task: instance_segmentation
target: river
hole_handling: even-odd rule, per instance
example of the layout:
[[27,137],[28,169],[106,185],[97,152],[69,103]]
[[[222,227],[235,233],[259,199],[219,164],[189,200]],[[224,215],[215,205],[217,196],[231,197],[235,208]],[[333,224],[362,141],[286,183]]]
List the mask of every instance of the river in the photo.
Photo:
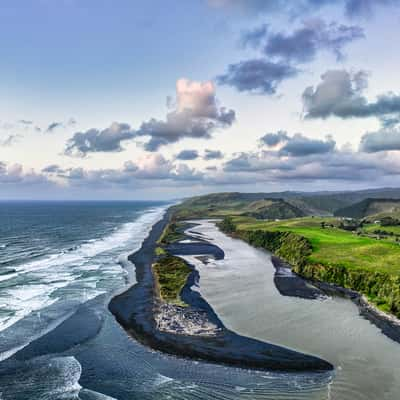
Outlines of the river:
[[[93,264],[90,275],[80,272],[58,302],[34,311],[0,332],[0,347],[4,350],[0,368],[0,400],[176,400],[319,400],[398,399],[400,391],[400,345],[383,336],[378,329],[359,316],[357,308],[349,301],[338,298],[323,300],[305,300],[281,296],[274,286],[273,279],[274,271],[269,254],[223,234],[210,222],[201,221],[195,230],[204,234],[225,251],[225,259],[205,265],[193,257],[188,257],[200,271],[200,291],[228,327],[239,333],[282,345],[319,356],[333,363],[336,368],[334,373],[284,373],[247,370],[174,357],[151,350],[128,336],[108,310],[108,304],[112,296],[135,283],[134,266],[126,263],[126,253],[136,250],[152,225],[166,208],[148,209],[130,217],[136,224],[125,226],[129,205],[100,205],[106,218],[107,226],[116,215],[122,226],[116,231],[114,225],[102,235],[89,235],[91,226],[97,232],[104,218],[96,212],[92,219],[95,223],[81,230],[83,243],[76,246],[53,260],[47,275],[48,257],[40,270],[27,269],[27,273],[46,278],[58,277],[54,285],[67,273],[71,274]],[[85,258],[75,266],[72,262],[71,252],[74,257],[82,253]],[[120,228],[124,234],[128,228],[129,240],[121,240]],[[86,297],[81,301],[71,302],[69,298],[76,300],[81,291]],[[101,252],[91,251],[98,242],[102,245]],[[89,290],[92,286],[101,293],[91,296]],[[87,281],[96,278],[99,284],[88,286]],[[58,227],[53,217],[54,228],[45,230],[51,232]],[[124,274],[120,262],[130,274]],[[63,219],[59,226],[65,226]],[[43,296],[47,293],[43,286]]]
[[225,251],[225,260],[213,261],[206,265],[200,262],[194,257],[184,257],[196,266],[200,272],[200,292],[215,310],[225,325],[238,333],[285,346],[321,357],[335,365],[335,374],[326,394],[321,393],[321,399],[340,400],[359,400],[396,399],[400,398],[400,345],[383,335],[376,327],[359,315],[358,309],[351,301],[336,297],[320,300],[308,300],[280,295],[273,282],[274,272],[270,254],[265,251],[254,248],[241,240],[233,239],[220,232],[212,222],[196,221],[201,224],[195,228],[195,232],[200,232]]

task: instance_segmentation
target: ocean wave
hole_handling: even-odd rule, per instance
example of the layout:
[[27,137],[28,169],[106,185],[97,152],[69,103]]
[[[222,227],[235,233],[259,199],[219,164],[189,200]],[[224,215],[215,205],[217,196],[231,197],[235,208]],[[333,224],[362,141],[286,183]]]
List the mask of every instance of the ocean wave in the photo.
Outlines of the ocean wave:
[[86,389],[84,389],[84,388],[80,390],[79,395],[79,399],[82,400],[118,400],[113,397],[108,396],[101,393]]
[[6,360],[35,340],[46,334],[54,329],[71,316],[80,304],[76,302],[65,302],[58,304],[54,303],[36,312],[32,312],[23,318],[18,319],[14,324],[6,328],[0,332],[0,362]]
[[79,384],[79,380],[82,370],[81,366],[77,359],[71,356],[63,357],[47,357],[47,356],[25,362],[16,362],[10,363],[1,369],[0,380],[0,397],[2,400],[25,399],[32,398],[32,389],[34,386],[34,398],[38,400],[53,399],[66,399],[70,400],[74,399],[79,400],[79,394],[82,388]]
[[[13,273],[1,276],[0,302],[4,311],[0,316],[0,334],[2,338],[2,345],[0,351],[0,358],[4,359],[15,352],[11,349],[19,349],[21,345],[26,345],[32,337],[37,337],[48,331],[46,325],[47,311],[51,309],[51,314],[55,317],[49,319],[49,323],[55,320],[62,320],[66,313],[63,304],[75,304],[76,307],[106,292],[113,291],[125,285],[127,272],[124,268],[128,265],[127,255],[132,252],[138,250],[154,223],[160,219],[166,210],[165,206],[146,210],[137,219],[131,222],[124,223],[120,228],[104,238],[89,241],[68,252],[60,252],[31,262],[15,266]],[[15,335],[21,338],[17,341],[6,339]],[[22,337],[17,334],[23,324]],[[28,321],[33,318],[30,324],[24,324],[24,319]]]

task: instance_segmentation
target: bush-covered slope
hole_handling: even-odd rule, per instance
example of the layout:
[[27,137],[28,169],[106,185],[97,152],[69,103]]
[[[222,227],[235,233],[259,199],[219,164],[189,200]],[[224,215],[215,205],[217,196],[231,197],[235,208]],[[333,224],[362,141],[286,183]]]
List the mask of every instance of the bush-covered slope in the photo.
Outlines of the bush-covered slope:
[[214,216],[219,216],[244,213],[245,209],[252,203],[274,200],[281,200],[295,207],[305,215],[331,215],[337,210],[369,198],[383,198],[400,199],[400,189],[376,189],[372,190],[345,192],[318,192],[314,193],[298,192],[254,193],[226,192],[222,193],[214,193],[185,199],[181,205],[175,208],[181,218],[186,218]]
[[327,219],[313,218],[306,218],[276,222],[264,222],[236,217],[222,221],[220,228],[246,241],[251,245],[267,249],[291,264],[295,272],[306,278],[336,284],[363,294],[382,309],[400,317],[400,245],[364,237],[333,227],[323,227],[322,222]]
[[295,206],[289,203],[282,199],[265,199],[267,200],[262,200],[252,203],[245,207],[245,210],[249,210],[243,212],[243,214],[258,219],[285,219],[301,217],[306,215],[302,210]]
[[177,218],[183,219],[188,218],[219,217],[227,215],[245,215],[260,219],[283,219],[300,217],[307,215],[302,209],[279,197],[273,198],[266,197],[262,194],[221,193],[223,194],[214,194],[188,199],[179,205],[175,207],[174,212]]
[[367,217],[375,216],[378,218],[384,216],[389,216],[392,214],[400,215],[400,199],[377,199],[369,198],[362,201],[340,209],[333,214],[336,216],[340,216],[360,219]]
[[178,257],[168,255],[160,258],[153,266],[154,277],[155,276],[161,299],[170,304],[185,305],[180,298],[180,294],[191,272],[191,270],[183,260]]

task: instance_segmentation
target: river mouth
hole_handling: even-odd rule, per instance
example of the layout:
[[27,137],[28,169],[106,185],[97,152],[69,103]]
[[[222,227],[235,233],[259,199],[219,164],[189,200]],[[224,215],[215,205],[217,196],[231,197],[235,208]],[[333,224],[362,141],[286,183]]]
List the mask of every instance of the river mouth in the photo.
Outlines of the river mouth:
[[226,259],[219,261],[209,260],[207,265],[194,256],[192,261],[200,273],[200,291],[228,327],[242,334],[322,357],[336,366],[335,373],[284,373],[248,370],[175,357],[151,350],[129,337],[107,308],[111,293],[97,297],[78,309],[76,313],[52,331],[0,364],[0,393],[3,400],[59,399],[78,400],[104,399],[131,400],[209,399],[240,400],[302,400],[397,399],[399,391],[400,364],[399,345],[382,335],[379,330],[358,315],[357,307],[345,299],[305,300],[280,295],[273,283],[274,270],[267,253],[255,249],[240,241],[232,239],[221,233],[212,222],[201,221],[194,231],[202,231],[209,240],[223,249]]
[[329,398],[341,400],[356,399],[396,399],[400,391],[400,345],[385,336],[372,324],[360,316],[357,308],[351,301],[336,297],[318,300],[308,300],[280,295],[274,284],[274,268],[271,261],[271,255],[261,250],[255,249],[242,241],[228,237],[219,231],[212,221],[196,221],[198,225],[195,230],[225,251],[225,259],[220,261],[210,260],[207,264],[195,257],[183,257],[198,268],[200,275],[200,292],[214,309],[226,326],[240,334],[267,341],[321,357],[335,365],[336,373],[330,388]]

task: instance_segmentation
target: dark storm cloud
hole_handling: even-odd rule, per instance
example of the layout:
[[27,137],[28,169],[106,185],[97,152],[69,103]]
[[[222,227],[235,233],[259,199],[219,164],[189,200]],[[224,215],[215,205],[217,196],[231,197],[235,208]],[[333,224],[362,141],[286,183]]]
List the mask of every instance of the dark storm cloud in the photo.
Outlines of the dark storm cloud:
[[303,26],[290,33],[286,33],[282,32],[266,34],[266,40],[264,50],[265,54],[270,57],[278,57],[288,62],[303,63],[312,61],[320,50],[327,50],[333,52],[338,59],[342,59],[343,55],[342,50],[345,45],[353,41],[364,37],[363,31],[360,27],[354,26],[339,25],[335,23],[328,24],[320,19],[315,19],[303,23]]
[[150,140],[145,145],[146,151],[155,151],[161,146],[177,142],[184,138],[210,139],[214,131],[219,128],[226,128],[232,125],[236,117],[234,110],[228,110],[222,107],[218,109],[215,114],[208,116],[204,116],[197,114],[196,110],[185,109],[181,111],[174,111],[167,114],[166,120],[162,120],[152,119],[143,123],[136,132],[136,136],[149,136]]
[[54,131],[56,129],[63,126],[62,122],[53,122],[49,124],[46,130],[46,132],[50,133]]
[[59,174],[64,173],[65,170],[60,167],[60,166],[56,164],[52,164],[43,168],[41,172],[45,174]]
[[364,36],[362,29],[356,26],[339,25],[335,23],[328,24],[319,18],[303,22],[302,26],[290,33],[278,32],[271,32],[265,24],[253,30],[244,33],[241,40],[242,44],[251,46],[255,48],[259,48],[262,53],[263,57],[246,60],[229,65],[225,73],[217,76],[217,82],[222,85],[228,85],[234,87],[241,92],[246,92],[271,95],[276,93],[278,86],[284,81],[297,75],[300,71],[296,66],[302,63],[311,62],[321,50],[327,50],[334,53],[339,60],[343,57],[343,47],[347,44]]
[[[329,135],[324,139],[313,139],[300,134],[290,136],[282,130],[275,133],[269,133],[261,138],[260,142],[273,149],[266,150],[262,147],[258,152],[243,152],[235,155],[222,166],[225,175],[224,180],[231,183],[245,181],[246,177],[254,182],[280,182],[296,180],[305,182],[322,180],[341,181],[368,181],[385,177],[400,176],[400,162],[386,153],[381,156],[374,154],[368,154],[362,151],[354,151],[349,148],[338,149],[334,140]],[[369,141],[369,150],[374,151],[381,149],[400,149],[400,130],[396,135],[392,132],[391,136],[382,141],[382,137],[374,138],[374,142]],[[366,139],[363,146],[366,147]]]
[[263,94],[275,94],[278,86],[281,82],[298,74],[298,69],[285,63],[267,61],[263,59],[253,59],[229,65],[226,73],[217,77],[218,84],[227,85],[234,87],[241,92],[249,92]]
[[400,96],[393,93],[389,93],[378,96],[376,102],[371,102],[362,94],[368,84],[366,72],[360,71],[354,74],[344,70],[329,70],[321,76],[322,81],[315,87],[311,86],[305,89],[302,96],[306,118],[326,118],[331,116],[335,116],[341,118],[354,118],[377,117],[381,119],[387,118],[392,114],[400,114]]
[[258,173],[262,173],[267,171],[282,170],[288,170],[296,167],[290,162],[282,162],[279,157],[277,153],[272,154],[267,152],[255,153],[250,152],[248,153],[243,152],[235,155],[232,159],[227,161],[224,165],[224,172],[237,172]]
[[197,150],[182,150],[181,152],[177,154],[175,158],[179,160],[194,160],[198,158],[199,156],[199,154]]
[[400,175],[398,163],[392,160],[358,152],[337,150],[325,152],[314,152],[298,157],[290,154],[286,156],[279,152],[240,153],[224,164],[225,180],[231,183],[240,183],[250,180],[254,182],[281,182],[294,180],[301,181],[316,181],[320,180],[343,181],[369,181],[391,176]]
[[128,186],[130,185],[143,187],[148,186],[153,186],[156,180],[158,185],[167,185],[176,184],[180,185],[188,181],[200,181],[204,178],[202,173],[183,164],[176,165],[159,154],[152,153],[139,163],[135,163],[131,161],[125,162],[121,168],[113,169],[86,169],[81,167],[77,167],[64,169],[59,169],[57,165],[46,167],[46,173],[51,175],[56,173],[58,177],[63,179],[71,185],[76,186],[86,186],[85,185],[97,187],[118,186]]
[[274,147],[278,145],[281,145],[280,149],[276,151],[278,155],[282,156],[302,157],[312,155],[328,153],[334,151],[336,144],[334,140],[328,135],[325,140],[315,139],[309,138],[301,134],[297,134],[290,136],[284,131],[279,131],[275,133],[268,133],[259,139],[261,143],[269,147]]
[[133,129],[127,124],[114,123],[108,128],[104,130],[91,129],[85,132],[78,132],[68,141],[65,152],[66,154],[83,156],[91,152],[117,152],[123,150],[120,142],[144,136],[147,141],[143,144],[146,151],[155,152],[162,146],[177,142],[185,138],[209,139],[216,130],[230,127],[237,117],[234,110],[219,106],[216,96],[214,83],[210,82],[198,82],[185,79],[178,79],[176,86],[176,101],[174,105],[175,109],[167,113],[166,118],[162,120],[153,118],[142,123],[138,129]]
[[267,14],[276,13],[284,13],[293,17],[299,17],[307,14],[326,5],[336,4],[342,7],[347,15],[352,17],[361,16],[370,16],[378,7],[387,6],[395,6],[399,4],[399,0],[295,0],[277,0],[273,1],[263,0],[207,0],[209,4],[219,7],[223,7],[253,13],[263,13]]
[[279,131],[275,133],[268,133],[266,134],[260,139],[261,143],[265,144],[268,146],[272,147],[277,145],[289,139],[287,132],[283,131]]
[[264,24],[261,25],[251,30],[246,30],[248,31],[243,32],[240,42],[243,47],[248,47],[259,48],[263,43],[266,37],[268,30],[268,25]]
[[347,0],[345,3],[346,11],[349,16],[353,16],[362,15],[367,16],[372,15],[375,9],[380,6],[395,6],[400,4],[400,0]]
[[0,184],[9,185],[17,185],[23,188],[24,186],[31,189],[30,187],[33,185],[38,185],[43,184],[53,186],[53,183],[49,181],[45,175],[38,173],[31,169],[25,170],[21,164],[8,164],[0,162]]
[[375,132],[369,132],[363,135],[361,139],[360,146],[360,151],[371,153],[379,152],[384,151],[400,151],[400,130],[395,128],[391,129],[385,129],[385,128]]
[[65,151],[67,155],[85,156],[89,153],[98,152],[119,152],[123,150],[121,143],[124,141],[134,138],[136,134],[134,130],[131,129],[130,125],[123,123],[118,123],[114,122],[110,127],[103,130],[91,129],[84,132],[76,132],[71,139],[68,140]]
[[327,137],[326,140],[312,139],[306,137],[300,134],[295,134],[293,137],[289,138],[285,145],[278,151],[282,155],[289,155],[293,157],[300,157],[318,154],[323,154],[332,152],[335,148],[336,143],[331,137]]
[[214,150],[206,149],[204,153],[203,159],[209,161],[207,160],[211,160],[222,159],[224,156],[222,152],[218,150]]

